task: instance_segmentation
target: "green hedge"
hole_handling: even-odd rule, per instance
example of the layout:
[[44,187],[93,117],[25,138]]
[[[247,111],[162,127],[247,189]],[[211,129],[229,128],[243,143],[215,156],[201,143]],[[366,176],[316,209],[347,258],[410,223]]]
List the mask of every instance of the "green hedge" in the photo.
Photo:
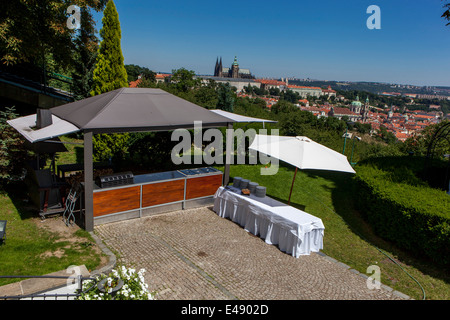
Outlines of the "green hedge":
[[430,188],[427,184],[417,177],[417,164],[410,158],[398,158],[393,157],[377,160],[370,160],[359,163],[356,169],[357,173],[355,177],[358,186],[357,190],[357,206],[378,235],[395,243],[400,247],[412,252],[425,256],[440,264],[450,265],[450,196],[441,190]]

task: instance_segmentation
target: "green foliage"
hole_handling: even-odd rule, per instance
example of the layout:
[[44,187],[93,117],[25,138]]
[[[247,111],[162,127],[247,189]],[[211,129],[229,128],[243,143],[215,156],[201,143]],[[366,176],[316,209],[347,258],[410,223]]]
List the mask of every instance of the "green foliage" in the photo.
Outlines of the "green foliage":
[[74,54],[73,73],[72,72],[73,84],[72,89],[75,99],[78,100],[85,98],[90,97],[91,88],[93,84],[93,72],[97,55],[98,47],[98,39],[95,34],[95,27],[94,29],[95,22],[91,12],[85,7],[81,7],[80,29],[74,40],[75,48]]
[[[88,270],[96,270],[101,264],[102,253],[95,247],[95,242],[88,232],[76,231],[74,235],[70,241],[65,237],[40,223],[36,223],[37,212],[30,204],[24,201],[26,199],[25,192],[27,188],[23,181],[6,186],[0,193],[0,220],[7,220],[7,239],[0,247],[0,269],[2,275],[43,275],[66,269],[72,265],[85,265]],[[11,279],[0,279],[0,286],[23,279],[17,278]],[[55,252],[60,252],[62,256],[55,256]],[[49,220],[55,217],[48,217]]]
[[2,1],[2,6],[0,12],[0,54],[1,62],[10,65],[18,64],[24,62],[42,64],[44,56],[48,54],[52,55],[57,65],[67,67],[72,61],[72,54],[75,48],[74,42],[72,41],[75,31],[66,27],[68,18],[67,10],[70,5],[76,5],[90,9],[101,10],[105,4],[105,0],[75,0],[71,1],[61,0],[41,0],[39,1]]
[[357,174],[355,178],[358,184],[357,204],[360,212],[362,212],[377,234],[386,239],[394,242],[399,246],[418,255],[423,255],[440,264],[450,265],[450,196],[443,191],[431,188],[424,182],[418,178],[417,173],[421,164],[410,157],[386,158],[371,159],[358,164],[356,168]]
[[[104,15],[102,20],[103,26],[100,32],[102,39],[98,52],[95,68],[93,72],[93,80],[91,94],[93,96],[114,90],[123,87],[128,87],[127,74],[124,64],[124,60],[120,44],[121,40],[121,32],[119,19],[117,11],[113,1],[109,0],[104,11]],[[93,136],[93,157],[94,161],[104,161],[112,158],[119,159],[123,159],[126,153],[127,143],[129,136],[128,132],[118,134],[101,134]]]
[[134,166],[138,168],[150,171],[166,170],[170,170],[172,165],[171,152],[173,148],[179,142],[175,141],[171,141],[171,132],[145,132],[141,133],[131,133],[128,142],[128,152]]
[[172,86],[175,90],[186,93],[190,90],[198,88],[200,86],[201,80],[199,79],[195,79],[195,72],[191,70],[188,70],[184,68],[179,68],[181,69],[176,69],[172,70],[172,74],[171,81]]
[[128,140],[131,133],[117,133],[115,134],[98,134],[93,136],[93,161],[99,161],[97,162],[108,161],[111,159],[119,160],[123,159],[127,152]]
[[[435,133],[443,127],[448,125],[449,121],[443,121],[439,123],[427,126],[424,130],[422,130],[420,135],[417,135],[407,139],[404,144],[404,149],[408,152],[412,152],[416,155],[424,156],[427,155],[427,150],[429,145],[433,140]],[[434,149],[435,155],[433,155],[437,158],[443,158],[445,154],[450,154],[450,143],[448,139],[450,138],[450,126],[445,132],[442,128],[441,134],[443,138],[438,141],[435,141],[436,145]],[[445,134],[449,135],[446,139]]]
[[220,109],[225,110],[223,111],[233,112],[234,105],[235,101],[235,95],[233,92],[229,83],[223,84],[223,83],[218,86],[217,91],[218,99],[217,104],[217,108]]
[[285,90],[287,91],[282,91],[280,94],[280,98],[281,100],[285,100],[289,102],[294,104],[297,103],[300,98],[300,96],[298,93],[291,90]]
[[128,87],[127,73],[124,64],[124,60],[121,48],[121,32],[119,19],[117,11],[113,1],[109,0],[104,11],[104,15],[102,20],[103,26],[100,31],[100,35],[102,38],[99,49],[95,68],[93,72],[93,82],[91,94],[92,96],[111,91],[123,87]]
[[0,110],[0,182],[3,183],[21,176],[27,154],[27,152],[24,146],[24,141],[22,136],[5,121],[18,117],[16,116],[14,107],[6,107],[5,110]]
[[152,82],[156,81],[155,80],[155,73],[149,69],[147,68],[132,64],[127,64],[129,65],[125,65],[125,67],[128,77],[128,82],[134,81],[138,79],[138,76],[142,75],[142,78]]
[[216,108],[218,101],[218,96],[214,87],[207,86],[203,86],[194,92],[194,96],[196,103],[209,109],[212,109]]

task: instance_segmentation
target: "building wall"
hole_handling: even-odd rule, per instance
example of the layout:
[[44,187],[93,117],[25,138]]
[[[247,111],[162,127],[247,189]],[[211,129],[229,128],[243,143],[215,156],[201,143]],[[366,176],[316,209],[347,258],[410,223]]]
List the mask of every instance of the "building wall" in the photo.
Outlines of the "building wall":
[[322,95],[322,91],[321,89],[305,88],[296,88],[288,87],[288,89],[298,93],[302,98],[306,98],[308,96],[320,97]]

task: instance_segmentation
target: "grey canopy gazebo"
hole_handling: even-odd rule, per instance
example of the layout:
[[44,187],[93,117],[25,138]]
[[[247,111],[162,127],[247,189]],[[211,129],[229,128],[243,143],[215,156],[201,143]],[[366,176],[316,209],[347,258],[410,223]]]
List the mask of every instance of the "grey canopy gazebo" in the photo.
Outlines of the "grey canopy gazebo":
[[[206,128],[226,126],[231,129],[235,120],[215,113],[160,89],[148,88],[122,88],[103,94],[49,109],[51,114],[50,124],[42,128],[35,128],[36,122],[36,114],[7,121],[13,127],[32,143],[43,141],[62,135],[79,131],[84,133],[84,167],[85,195],[84,199],[85,219],[85,227],[86,231],[92,231],[94,226],[93,209],[93,149],[92,140],[93,134],[108,133],[155,131],[169,131],[181,128],[190,129],[194,128],[194,122],[201,121],[202,127]],[[224,184],[228,184],[229,176],[229,163],[226,163],[224,173]]]

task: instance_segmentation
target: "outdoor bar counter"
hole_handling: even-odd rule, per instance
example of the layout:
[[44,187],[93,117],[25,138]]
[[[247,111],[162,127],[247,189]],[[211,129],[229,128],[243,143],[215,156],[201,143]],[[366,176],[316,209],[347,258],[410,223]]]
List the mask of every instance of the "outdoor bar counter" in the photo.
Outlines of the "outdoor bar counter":
[[213,197],[218,188],[222,185],[222,172],[212,167],[204,167],[206,168],[188,169],[171,171],[138,175],[134,176],[132,182],[127,184],[110,187],[100,187],[98,182],[94,183],[93,205],[94,224],[97,225],[110,222],[142,217],[165,212],[191,208],[215,203]]

